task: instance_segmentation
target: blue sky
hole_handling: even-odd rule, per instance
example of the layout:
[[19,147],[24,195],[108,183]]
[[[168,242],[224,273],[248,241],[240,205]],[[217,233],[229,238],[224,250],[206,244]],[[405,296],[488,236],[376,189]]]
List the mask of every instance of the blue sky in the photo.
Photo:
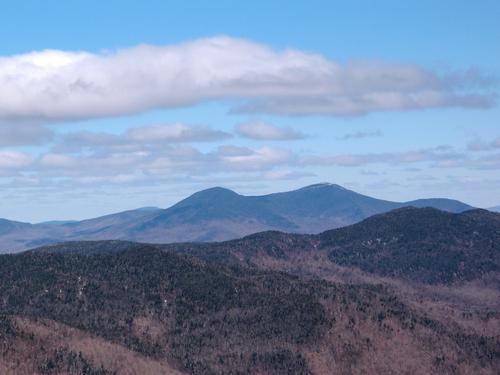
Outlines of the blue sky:
[[13,1],[4,3],[0,18],[0,153],[0,217],[26,221],[84,218],[142,206],[167,206],[200,189],[220,184],[248,195],[287,190],[322,181],[333,182],[378,198],[401,200],[438,196],[459,199],[482,208],[500,204],[500,113],[497,102],[500,72],[499,24],[500,4],[496,1],[419,1],[414,4],[398,1],[295,1],[214,2],[116,1]]

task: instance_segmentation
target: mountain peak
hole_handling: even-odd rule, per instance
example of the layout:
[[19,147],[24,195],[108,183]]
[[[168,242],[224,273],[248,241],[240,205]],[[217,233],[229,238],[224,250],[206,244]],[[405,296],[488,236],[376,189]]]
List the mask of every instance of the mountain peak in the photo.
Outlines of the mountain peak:
[[326,182],[322,182],[324,183],[319,183],[310,185],[299,189],[300,190],[311,190],[315,189],[328,188],[328,187],[333,188],[344,190],[348,190],[343,187],[339,185]]
[[299,233],[315,233],[356,223],[370,216],[406,206],[425,207],[432,207],[451,212],[461,212],[473,208],[460,202],[444,199],[429,199],[406,202],[395,202],[382,200],[363,195],[336,184],[322,182],[291,191],[255,196],[246,196],[220,186],[213,187],[200,191],[165,209],[145,208],[123,212],[83,221],[67,223],[62,225],[33,225],[0,221],[0,252],[24,249],[63,240],[74,240],[117,239],[161,243],[193,241],[209,241],[233,239],[261,231],[276,230]]
[[202,190],[192,195],[195,196],[209,196],[213,197],[226,196],[239,196],[241,195],[232,190],[227,188],[216,186],[218,187],[207,188],[209,189]]

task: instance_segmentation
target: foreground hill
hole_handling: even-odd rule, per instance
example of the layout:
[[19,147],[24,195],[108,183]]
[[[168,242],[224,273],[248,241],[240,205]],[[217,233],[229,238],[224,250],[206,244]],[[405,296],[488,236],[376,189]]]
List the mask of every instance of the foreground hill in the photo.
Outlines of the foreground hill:
[[351,374],[473,374],[498,374],[500,370],[500,343],[497,331],[488,331],[429,314],[420,306],[407,302],[383,286],[335,284],[317,280],[305,280],[279,272],[266,271],[233,265],[206,263],[199,259],[147,246],[133,246],[129,249],[111,254],[91,255],[39,252],[0,256],[0,372],[20,374],[196,374],[202,375],[235,374],[306,374],[310,375]]
[[470,281],[481,277],[489,273],[500,271],[500,215],[483,210],[472,210],[457,215],[429,208],[420,209],[404,208],[392,212],[371,217],[361,223],[337,230],[325,232],[320,237],[321,248],[327,250],[332,261],[338,264],[358,267],[365,271],[372,272],[385,276],[394,276],[432,283],[447,283],[457,281]]
[[[354,267],[368,273],[430,284],[449,284],[477,280],[500,272],[500,214],[478,209],[455,214],[430,208],[401,208],[387,213],[375,215],[356,224],[315,235],[290,234],[279,232],[263,232],[240,239],[217,243],[188,243],[157,245],[158,249],[191,255],[210,262],[265,266],[266,261],[275,265],[297,262],[296,266],[306,267],[305,259],[321,257],[324,268],[328,262],[341,266]],[[78,253],[83,255],[105,253],[115,253],[144,246],[139,243],[116,241],[72,242],[42,248],[35,250],[42,252]]]
[[232,239],[267,230],[275,230],[296,233],[315,233],[356,223],[370,216],[406,206],[421,207],[432,207],[451,212],[462,212],[472,207],[460,202],[446,199],[428,199],[405,202],[394,202],[381,200],[366,196],[333,184],[317,184],[293,191],[259,196],[244,196],[223,188],[213,188],[196,193],[182,201],[167,209],[153,208],[134,210],[78,222],[33,224],[0,222],[0,252],[10,252],[64,241],[87,240],[124,240],[155,243],[166,243],[196,241],[220,241]]

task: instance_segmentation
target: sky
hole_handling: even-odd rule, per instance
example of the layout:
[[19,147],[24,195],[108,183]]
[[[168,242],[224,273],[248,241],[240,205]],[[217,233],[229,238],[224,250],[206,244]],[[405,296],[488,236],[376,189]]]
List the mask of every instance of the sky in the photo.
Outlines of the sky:
[[481,208],[500,205],[500,111],[498,105],[500,69],[500,3],[496,1],[335,1],[181,1],[5,1],[0,16],[0,218],[33,222],[87,218],[145,206],[167,207],[199,190],[220,185],[250,196],[290,190],[318,182],[331,182],[377,198],[401,201],[433,197],[457,199]]

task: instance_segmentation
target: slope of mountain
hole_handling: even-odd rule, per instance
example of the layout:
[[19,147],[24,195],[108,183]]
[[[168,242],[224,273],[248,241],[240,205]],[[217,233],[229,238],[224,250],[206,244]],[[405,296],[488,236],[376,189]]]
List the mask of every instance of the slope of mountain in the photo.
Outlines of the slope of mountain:
[[459,213],[468,210],[474,208],[461,202],[456,200],[439,198],[435,198],[431,199],[421,199],[405,202],[400,207],[411,207],[422,208],[429,207],[437,209],[454,213]]
[[150,207],[141,208],[108,215],[92,219],[74,222],[63,225],[64,236],[73,239],[84,239],[88,238],[93,239],[124,239],[128,231],[144,222],[146,222],[162,211],[160,208]]
[[104,216],[98,218],[80,221],[52,222],[46,222],[38,224],[34,224],[14,222],[8,220],[0,219],[0,252],[9,252],[51,244],[73,239],[123,239],[129,227],[140,224],[142,220],[148,220],[162,209],[147,207]]
[[500,212],[500,206],[494,206],[496,207],[491,207],[487,209],[494,212]]
[[329,252],[330,259],[337,264],[358,267],[365,271],[387,276],[394,276],[432,283],[447,283],[457,281],[468,281],[480,278],[488,273],[500,271],[500,215],[484,210],[473,210],[458,214],[449,213],[430,208],[417,209],[413,208],[403,208],[387,213],[373,216],[360,223],[347,227],[321,234],[321,247]]
[[483,326],[474,326],[472,314],[465,324],[459,314],[442,317],[431,315],[424,305],[404,300],[383,286],[335,284],[317,280],[305,280],[282,273],[221,264],[208,264],[198,259],[146,246],[141,246],[114,254],[86,255],[34,252],[0,256],[0,372],[20,374],[155,374],[159,373],[204,375],[235,374],[309,375],[352,374],[497,374],[500,370],[500,345],[498,328],[485,330]]
[[244,196],[223,188],[213,188],[198,192],[167,209],[146,209],[133,210],[88,220],[63,224],[43,224],[31,225],[4,233],[0,232],[0,249],[5,252],[25,249],[63,241],[86,240],[126,240],[155,243],[166,243],[192,241],[220,241],[232,239],[267,230],[276,230],[295,233],[317,233],[355,223],[375,214],[410,205],[418,207],[430,206],[453,212],[462,212],[472,207],[460,202],[446,199],[431,199],[406,202],[393,202],[372,198],[332,184],[316,184],[298,190],[261,196]]
[[133,239],[148,242],[212,241],[236,238],[242,235],[272,229],[281,229],[287,231],[298,231],[299,227],[279,212],[263,202],[261,197],[245,197],[225,188],[212,188],[194,194],[160,213],[146,223],[135,226],[131,233]]
[[[289,192],[277,193],[261,196],[243,196],[229,190],[221,188],[208,189],[195,194],[161,213],[155,220],[156,224],[163,223],[172,225],[181,224],[205,224],[215,220],[227,221],[231,223],[242,220],[258,223],[268,230],[277,230],[302,233],[318,233],[325,230],[352,224],[377,213],[386,212],[396,208],[407,206],[424,207],[434,207],[452,212],[460,212],[473,208],[460,202],[446,199],[437,199],[419,200],[408,202],[392,202],[373,198],[363,195],[333,184],[324,183],[310,186]],[[229,239],[225,236],[207,238],[192,238],[188,240],[222,240]],[[239,237],[243,235],[258,232],[254,230],[246,230],[247,233],[234,233],[231,237]]]
[[[286,262],[293,262],[299,256],[321,257],[324,267],[329,262],[340,266],[353,267],[374,275],[397,278],[429,284],[450,284],[478,280],[490,274],[500,274],[500,214],[484,210],[476,209],[457,214],[446,212],[431,208],[416,208],[408,207],[373,216],[353,225],[324,232],[318,235],[289,234],[280,232],[262,232],[240,239],[217,243],[189,243],[150,245],[158,249],[191,255],[206,261],[229,264],[252,265],[261,266],[264,260]],[[69,252],[83,255],[101,253],[116,253],[145,245],[131,242],[113,241],[95,242],[70,242],[33,250],[37,252],[65,253]],[[294,265],[304,267],[306,263]]]
[[[161,245],[162,249],[186,253],[210,261],[220,262],[225,259],[228,264],[250,264],[261,267],[334,280],[339,280],[341,268],[346,268],[348,278],[352,276],[350,269],[355,268],[365,274],[400,279],[409,282],[430,285],[459,285],[481,281],[489,289],[500,291],[500,215],[484,210],[473,210],[458,214],[449,213],[430,208],[404,208],[373,216],[357,224],[324,232],[318,235],[304,235],[275,232],[258,233],[239,240],[210,244],[183,244]],[[370,279],[362,276],[361,281]]]
[[57,229],[58,225],[46,224],[33,224],[0,219],[0,252],[3,252],[11,250],[16,250],[25,248],[34,247],[56,242],[59,237],[60,230]]
[[0,235],[7,235],[14,232],[19,231],[25,230],[31,228],[32,226],[31,224],[27,223],[12,221],[4,219],[0,219]]

